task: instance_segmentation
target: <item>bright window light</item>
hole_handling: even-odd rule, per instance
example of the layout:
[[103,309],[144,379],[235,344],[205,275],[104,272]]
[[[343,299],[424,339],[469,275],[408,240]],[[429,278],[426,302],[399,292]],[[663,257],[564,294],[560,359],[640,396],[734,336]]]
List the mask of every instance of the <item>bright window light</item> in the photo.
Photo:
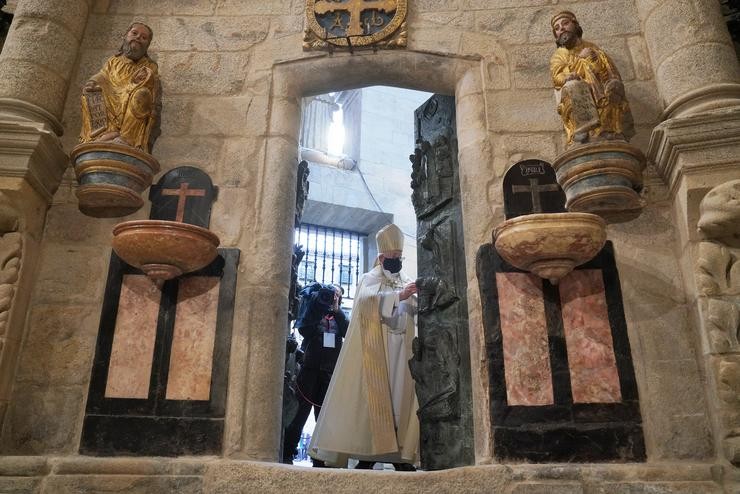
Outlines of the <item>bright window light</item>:
[[333,113],[333,120],[329,127],[328,146],[328,153],[334,155],[339,155],[343,154],[343,149],[345,134],[343,123],[343,111],[340,109]]

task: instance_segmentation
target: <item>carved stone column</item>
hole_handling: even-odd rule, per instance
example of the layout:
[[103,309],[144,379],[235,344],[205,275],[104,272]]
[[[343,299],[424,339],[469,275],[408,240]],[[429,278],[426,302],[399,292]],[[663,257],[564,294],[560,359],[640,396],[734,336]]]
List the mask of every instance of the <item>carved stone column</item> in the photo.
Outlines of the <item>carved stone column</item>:
[[[284,359],[288,325],[288,298],[292,252],[296,186],[298,142],[300,123],[300,97],[288,93],[283,97],[273,97],[271,104],[271,116],[266,147],[265,164],[280,163],[280,173],[265,173],[260,175],[252,230],[238,245],[242,250],[242,256],[260,269],[241,270],[238,277],[229,376],[229,397],[227,405],[224,441],[224,456],[234,458],[264,461],[277,461],[280,448]],[[275,86],[282,86],[291,76],[282,72],[276,72]]]
[[[720,239],[734,230],[736,236],[740,218],[740,159],[737,152],[740,146],[740,106],[672,117],[657,126],[653,132],[648,155],[668,185],[673,207],[684,290],[700,343],[701,361],[708,381],[706,392],[710,406],[715,447],[718,456],[740,465],[740,403],[737,399],[740,389],[740,349],[738,345],[738,308],[740,304],[740,281],[737,240]],[[709,212],[718,205],[727,209],[724,215],[732,218],[706,230],[713,221]],[[701,204],[703,199],[715,205],[711,207]]]
[[46,211],[68,164],[68,159],[63,151],[58,137],[63,131],[60,121],[66,96],[89,12],[88,0],[70,0],[62,2],[47,2],[39,0],[26,0],[18,4],[0,59],[0,426],[8,403],[35,273],[35,262],[38,258]]
[[40,0],[26,0],[18,4],[0,59],[0,119],[26,120],[41,122],[59,135],[63,132],[59,122],[89,13],[89,0],[69,0],[62,2],[47,2]]
[[657,86],[665,107],[663,122],[654,129],[648,152],[648,159],[653,162],[670,189],[676,210],[676,218],[680,223],[681,246],[696,238],[695,226],[698,218],[698,204],[705,193],[713,187],[736,176],[738,160],[736,156],[740,133],[740,66],[718,2],[711,0],[637,0],[636,5],[642,19],[645,38],[651,58]]
[[36,261],[40,255],[40,246],[46,211],[54,192],[58,186],[67,161],[56,136],[48,131],[38,129],[30,125],[0,120],[0,426],[9,401],[22,336],[35,275]]
[[652,62],[658,90],[666,109],[664,118],[679,116],[740,104],[740,70],[733,44],[721,14],[720,5],[716,0],[637,0],[636,4],[643,22],[645,38]]

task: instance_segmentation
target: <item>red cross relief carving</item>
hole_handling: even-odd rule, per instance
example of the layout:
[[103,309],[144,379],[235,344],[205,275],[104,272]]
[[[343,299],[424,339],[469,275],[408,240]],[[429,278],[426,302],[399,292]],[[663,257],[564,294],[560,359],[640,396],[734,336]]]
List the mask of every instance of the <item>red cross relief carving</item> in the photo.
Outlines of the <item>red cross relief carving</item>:
[[189,183],[181,183],[179,189],[164,189],[161,191],[162,195],[171,196],[179,196],[178,201],[175,221],[181,222],[183,221],[185,205],[188,196],[205,196],[205,189],[189,189]]

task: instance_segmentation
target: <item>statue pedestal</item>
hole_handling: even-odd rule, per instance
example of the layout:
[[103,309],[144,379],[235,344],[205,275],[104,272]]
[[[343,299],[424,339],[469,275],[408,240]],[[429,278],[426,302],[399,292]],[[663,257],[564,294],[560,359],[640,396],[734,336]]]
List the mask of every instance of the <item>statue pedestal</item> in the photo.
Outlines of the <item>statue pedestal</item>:
[[557,180],[565,192],[567,200],[566,207],[568,211],[590,213],[601,216],[608,223],[626,222],[636,218],[640,215],[644,206],[644,201],[639,195],[642,185],[642,174],[647,160],[640,150],[623,141],[599,141],[574,146],[558,156],[553,164],[557,176]]
[[117,255],[127,263],[142,270],[150,278],[158,280],[167,280],[205,267],[215,259],[218,253],[219,238],[209,230],[195,225],[176,221],[154,220],[136,220],[118,224],[114,228],[112,246]]
[[500,256],[514,267],[531,272],[555,284],[579,265],[587,262],[597,255],[606,242],[606,223],[600,216],[586,213],[546,213],[519,216],[505,221],[495,228],[493,234],[495,247]]
[[75,146],[70,155],[79,185],[76,192],[79,202],[79,208],[82,213],[94,217],[121,217],[136,212],[144,203],[140,193],[151,185],[153,176],[160,170],[159,163],[149,154],[131,147],[110,142],[91,142]]

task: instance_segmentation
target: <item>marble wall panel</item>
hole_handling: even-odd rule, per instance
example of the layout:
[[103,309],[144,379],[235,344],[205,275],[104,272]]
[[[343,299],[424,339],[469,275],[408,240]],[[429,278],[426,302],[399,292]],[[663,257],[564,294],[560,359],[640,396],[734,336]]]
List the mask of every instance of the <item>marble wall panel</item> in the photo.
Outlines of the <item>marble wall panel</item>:
[[542,293],[542,281],[535,275],[523,273],[496,273],[496,280],[498,292],[504,353],[504,364],[508,405],[546,405],[554,403],[545,311]]
[[574,403],[614,403],[622,401],[620,385],[607,309],[606,295],[601,270],[584,269],[575,271],[561,280],[559,289],[562,307],[563,325],[567,349],[573,399]]
[[212,364],[216,331],[216,323],[219,293],[219,279],[214,277],[197,276],[182,279],[179,284],[177,306],[167,385],[166,400],[210,400]]
[[144,275],[124,275],[122,283],[105,394],[105,398],[148,398],[152,364],[161,294],[154,282]]

